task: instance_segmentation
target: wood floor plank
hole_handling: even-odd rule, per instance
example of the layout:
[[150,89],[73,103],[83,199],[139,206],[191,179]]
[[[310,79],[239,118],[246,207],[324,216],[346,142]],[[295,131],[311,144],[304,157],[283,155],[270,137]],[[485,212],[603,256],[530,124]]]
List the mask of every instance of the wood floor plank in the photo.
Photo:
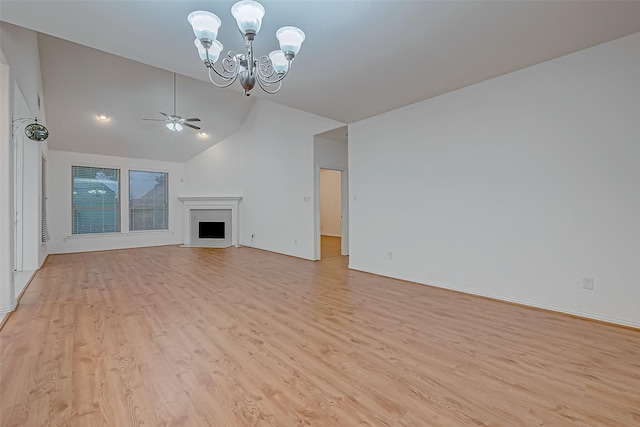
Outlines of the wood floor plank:
[[323,259],[331,257],[341,256],[341,237],[321,235],[321,258]]
[[0,427],[9,426],[263,426],[531,426],[640,426],[640,331],[580,319],[359,272],[347,269],[348,258],[338,256],[312,262],[248,248],[208,249],[170,246],[51,256],[32,281],[19,306],[0,332]]

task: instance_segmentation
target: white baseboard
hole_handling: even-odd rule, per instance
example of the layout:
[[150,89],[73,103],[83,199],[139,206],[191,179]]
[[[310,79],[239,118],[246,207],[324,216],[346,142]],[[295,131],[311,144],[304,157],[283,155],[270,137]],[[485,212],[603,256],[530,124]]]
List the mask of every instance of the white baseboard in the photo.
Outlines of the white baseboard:
[[15,303],[11,306],[8,306],[0,307],[0,328],[1,330],[4,325],[4,323],[7,318],[9,314],[15,310],[17,306],[17,303]]
[[350,263],[349,269],[355,270],[419,284],[429,286],[456,291],[462,293],[484,297],[492,299],[516,304],[570,315],[591,320],[594,320],[617,325],[640,329],[640,323],[594,313],[583,312],[567,308],[544,304],[539,303],[526,300],[516,299],[493,294],[480,292],[442,282],[432,281],[419,281],[413,278],[384,274],[369,270]]

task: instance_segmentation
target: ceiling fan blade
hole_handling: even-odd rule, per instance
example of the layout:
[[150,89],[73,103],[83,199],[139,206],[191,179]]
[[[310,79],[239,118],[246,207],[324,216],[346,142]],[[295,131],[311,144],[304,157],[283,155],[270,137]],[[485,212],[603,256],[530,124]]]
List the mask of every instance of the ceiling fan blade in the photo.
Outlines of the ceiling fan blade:
[[152,121],[158,121],[165,122],[168,120],[164,119],[154,119],[148,118],[144,118],[141,120]]
[[183,126],[189,127],[194,129],[196,130],[200,130],[201,128],[190,124],[188,123],[183,123]]
[[170,116],[165,113],[161,112],[159,112],[160,114],[168,118],[170,118]]
[[198,118],[183,118],[185,119],[181,119],[186,122],[189,121],[199,121],[197,122],[202,121]]

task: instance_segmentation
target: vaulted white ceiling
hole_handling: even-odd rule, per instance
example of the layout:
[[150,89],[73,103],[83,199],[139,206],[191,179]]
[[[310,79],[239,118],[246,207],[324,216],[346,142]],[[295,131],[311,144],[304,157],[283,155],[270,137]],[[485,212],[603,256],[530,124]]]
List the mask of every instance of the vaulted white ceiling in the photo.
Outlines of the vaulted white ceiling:
[[[208,134],[202,138],[198,131],[187,128],[180,132],[170,132],[162,121],[148,121],[143,119],[165,119],[160,113],[173,114],[173,73],[164,70],[53,37],[40,35],[39,40],[46,118],[50,132],[49,145],[52,149],[107,155],[184,162],[234,133],[241,127],[253,104],[253,99],[228,90],[221,90],[194,79],[180,75],[176,76],[176,114],[186,118],[198,117],[202,122],[191,122]],[[109,115],[109,121],[101,122],[95,116],[101,112]]]
[[[40,37],[47,123],[52,131],[51,148],[182,161],[227,136],[241,125],[256,96],[346,123],[353,122],[582,49],[640,31],[640,1],[371,1],[263,0],[267,12],[254,47],[259,55],[278,48],[274,30],[285,25],[296,25],[308,35],[279,95],[265,95],[257,87],[250,98],[243,97],[237,82],[232,90],[212,88],[193,44],[194,37],[186,18],[189,12],[202,8],[218,14],[223,22],[218,38],[228,50],[240,51],[243,43],[229,9],[235,1],[0,1],[0,20],[82,45],[83,47],[50,37]],[[179,75],[177,107],[179,115],[200,117],[209,139],[199,139],[196,132],[169,133],[162,129],[160,122],[142,122],[142,117],[158,117],[157,111],[172,111],[172,71]],[[111,122],[97,124],[94,113],[110,113]]]

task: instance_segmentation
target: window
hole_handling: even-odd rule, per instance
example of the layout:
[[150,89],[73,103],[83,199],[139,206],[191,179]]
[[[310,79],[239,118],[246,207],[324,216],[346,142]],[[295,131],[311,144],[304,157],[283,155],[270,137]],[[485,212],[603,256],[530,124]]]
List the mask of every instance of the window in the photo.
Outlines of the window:
[[46,181],[47,183],[46,174],[46,159],[42,156],[41,163],[41,242],[43,243],[47,242],[50,238],[48,230],[47,221],[47,192]]
[[72,234],[112,233],[120,231],[120,199],[119,195],[120,179],[120,170],[116,169],[96,167],[72,166],[72,186],[73,190],[72,201]]
[[155,230],[168,230],[168,174],[161,172],[138,171],[132,170],[129,173],[129,201],[130,223],[130,231]]

